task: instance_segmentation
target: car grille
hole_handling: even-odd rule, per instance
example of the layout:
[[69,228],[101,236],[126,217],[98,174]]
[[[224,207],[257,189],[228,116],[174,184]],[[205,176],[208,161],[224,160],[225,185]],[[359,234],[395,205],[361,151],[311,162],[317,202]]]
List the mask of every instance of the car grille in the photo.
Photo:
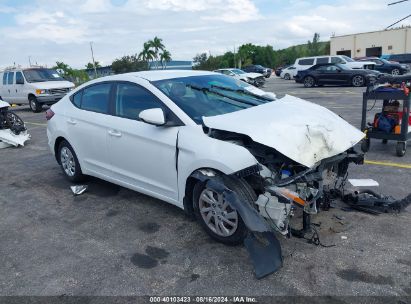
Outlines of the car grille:
[[69,92],[69,88],[57,88],[55,89],[49,89],[49,93],[52,94],[65,94]]

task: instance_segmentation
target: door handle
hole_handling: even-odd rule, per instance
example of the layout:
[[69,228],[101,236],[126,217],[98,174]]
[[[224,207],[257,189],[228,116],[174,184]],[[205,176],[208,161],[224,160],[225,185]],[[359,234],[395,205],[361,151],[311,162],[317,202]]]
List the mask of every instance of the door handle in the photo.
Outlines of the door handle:
[[114,130],[110,130],[108,131],[109,135],[117,137],[121,137],[122,136],[121,132]]
[[77,122],[73,119],[68,119],[67,122],[68,123],[72,125],[75,125]]

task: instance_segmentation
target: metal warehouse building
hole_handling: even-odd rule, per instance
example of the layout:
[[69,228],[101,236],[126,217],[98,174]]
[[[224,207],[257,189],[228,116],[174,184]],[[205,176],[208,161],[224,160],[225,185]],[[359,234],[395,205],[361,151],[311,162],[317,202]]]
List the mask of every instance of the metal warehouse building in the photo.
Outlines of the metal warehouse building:
[[331,43],[330,47],[331,51],[331,55],[345,55],[351,57],[374,56],[378,57],[382,55],[411,53],[411,26],[398,28],[387,30],[379,31],[331,37]]

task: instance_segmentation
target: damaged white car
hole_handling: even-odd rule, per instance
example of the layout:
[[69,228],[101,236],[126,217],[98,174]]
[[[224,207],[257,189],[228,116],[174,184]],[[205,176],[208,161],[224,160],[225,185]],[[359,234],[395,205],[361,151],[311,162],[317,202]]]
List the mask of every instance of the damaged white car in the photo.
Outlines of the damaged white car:
[[[243,242],[249,250],[258,278],[278,269],[282,265],[281,250],[273,231],[286,235],[290,233],[289,220],[293,208],[302,207],[306,215],[315,214],[318,202],[323,196],[324,180],[329,177],[338,178],[345,176],[350,162],[361,163],[364,158],[352,149],[365,135],[330,110],[289,95],[277,100],[274,94],[265,92],[233,78],[212,72],[192,71],[152,71],[111,76],[88,82],[67,95],[47,112],[48,125],[47,132],[50,147],[67,178],[76,183],[86,175],[94,176],[166,201],[184,209],[188,214],[195,215],[206,232],[215,239],[227,244],[238,244]],[[264,258],[268,259],[268,264],[260,263]]]
[[16,114],[11,111],[9,111],[10,105],[2,100],[0,100],[0,149],[2,148],[24,146],[25,142],[30,139],[30,135],[28,134],[24,123],[20,117]]

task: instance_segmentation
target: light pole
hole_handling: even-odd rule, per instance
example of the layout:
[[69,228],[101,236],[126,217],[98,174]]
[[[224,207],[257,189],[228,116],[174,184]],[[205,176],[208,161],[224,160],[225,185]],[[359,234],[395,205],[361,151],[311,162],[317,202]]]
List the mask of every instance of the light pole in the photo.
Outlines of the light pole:
[[94,54],[92,44],[92,42],[90,42],[90,46],[92,58],[93,66],[94,66],[95,78],[97,78],[97,73],[96,66],[94,58]]

